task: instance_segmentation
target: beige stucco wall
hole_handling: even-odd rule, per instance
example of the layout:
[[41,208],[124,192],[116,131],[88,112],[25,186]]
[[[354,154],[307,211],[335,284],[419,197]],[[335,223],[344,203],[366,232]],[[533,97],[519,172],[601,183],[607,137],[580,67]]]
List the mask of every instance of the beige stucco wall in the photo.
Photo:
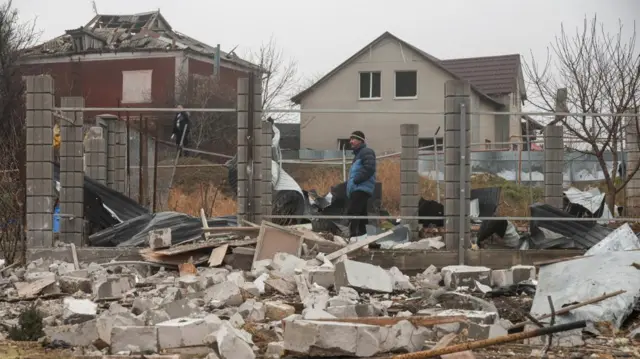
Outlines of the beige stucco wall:
[[[446,81],[452,79],[450,75],[393,40],[388,39],[383,41],[329,79],[318,86],[301,101],[301,109],[386,110],[417,110],[444,111],[444,86]],[[400,124],[413,123],[420,125],[420,137],[431,137],[438,126],[442,127],[437,137],[442,137],[444,132],[443,115],[371,114],[326,114],[301,114],[301,147],[315,149],[338,149],[337,140],[341,138],[347,138],[352,131],[361,130],[365,133],[369,145],[379,152],[400,150]],[[394,99],[395,70],[417,70],[418,82],[418,99]],[[381,71],[381,100],[359,100],[359,74],[363,71]],[[493,117],[484,115],[480,117],[481,126],[472,124],[472,131],[479,129],[479,138],[493,140],[494,132]],[[474,93],[472,97],[472,109],[479,105],[489,111],[494,111],[491,105],[486,104]]]

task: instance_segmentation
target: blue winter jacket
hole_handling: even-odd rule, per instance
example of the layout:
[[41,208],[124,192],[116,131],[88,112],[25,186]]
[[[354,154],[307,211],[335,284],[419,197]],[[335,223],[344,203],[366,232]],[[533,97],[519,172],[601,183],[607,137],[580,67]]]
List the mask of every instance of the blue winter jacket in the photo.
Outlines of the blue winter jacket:
[[358,148],[353,151],[354,156],[350,170],[347,185],[347,196],[349,197],[355,191],[362,191],[371,194],[373,194],[375,186],[376,168],[376,156],[374,151],[367,147],[365,143],[362,143]]

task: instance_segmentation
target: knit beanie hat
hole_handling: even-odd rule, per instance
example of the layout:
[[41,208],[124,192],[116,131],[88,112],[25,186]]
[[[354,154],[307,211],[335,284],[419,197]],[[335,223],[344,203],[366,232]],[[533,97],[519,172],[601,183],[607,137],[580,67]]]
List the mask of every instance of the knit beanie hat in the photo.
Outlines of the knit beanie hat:
[[351,133],[350,138],[355,138],[364,142],[365,140],[365,136],[363,132],[361,131],[355,131]]

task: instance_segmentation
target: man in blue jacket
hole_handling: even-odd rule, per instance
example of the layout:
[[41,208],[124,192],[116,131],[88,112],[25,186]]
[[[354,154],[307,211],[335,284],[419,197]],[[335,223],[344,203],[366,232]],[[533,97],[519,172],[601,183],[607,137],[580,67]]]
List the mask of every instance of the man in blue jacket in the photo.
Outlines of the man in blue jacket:
[[[368,216],[367,206],[368,201],[374,191],[375,186],[376,166],[376,157],[375,153],[372,149],[368,148],[365,142],[365,134],[361,131],[354,131],[350,137],[350,143],[354,156],[350,170],[347,185],[347,195],[349,200],[347,211],[347,216]],[[352,241],[364,238],[366,235],[366,229],[367,219],[350,219],[350,236]]]

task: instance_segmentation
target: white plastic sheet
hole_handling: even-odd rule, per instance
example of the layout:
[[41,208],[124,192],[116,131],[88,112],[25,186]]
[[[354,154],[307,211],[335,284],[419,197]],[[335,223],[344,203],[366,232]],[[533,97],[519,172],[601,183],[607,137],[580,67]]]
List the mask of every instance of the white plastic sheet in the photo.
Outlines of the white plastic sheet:
[[585,254],[585,256],[589,256],[614,251],[623,251],[640,249],[640,241],[631,228],[627,223],[624,224],[611,233],[601,241],[588,250]]
[[612,251],[578,259],[542,266],[539,273],[538,284],[531,311],[532,316],[538,316],[550,313],[547,296],[551,296],[556,311],[564,306],[580,302],[620,290],[627,290],[619,295],[594,304],[575,309],[566,315],[556,317],[556,324],[561,324],[581,320],[596,322],[601,321],[609,321],[619,329],[623,322],[633,310],[640,292],[640,276],[633,263],[640,263],[640,251]]

